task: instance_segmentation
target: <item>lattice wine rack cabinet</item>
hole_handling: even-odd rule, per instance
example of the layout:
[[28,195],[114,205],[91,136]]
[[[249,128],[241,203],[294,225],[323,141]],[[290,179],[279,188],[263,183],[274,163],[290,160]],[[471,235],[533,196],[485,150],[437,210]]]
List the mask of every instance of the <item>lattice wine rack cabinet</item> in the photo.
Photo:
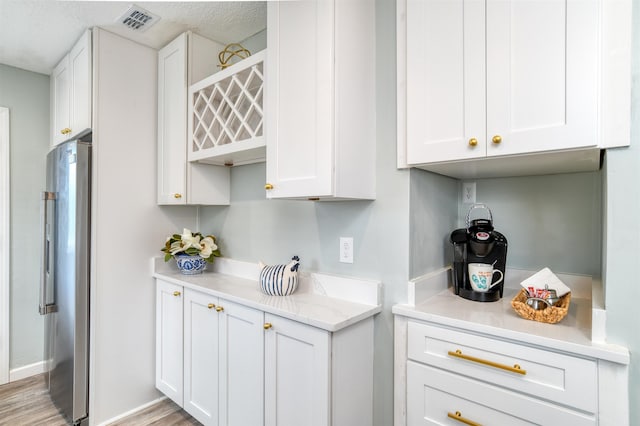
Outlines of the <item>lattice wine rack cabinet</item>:
[[240,165],[264,161],[265,157],[264,122],[263,118],[264,60],[267,50],[263,50],[224,69],[189,87],[189,137],[188,160],[217,165]]

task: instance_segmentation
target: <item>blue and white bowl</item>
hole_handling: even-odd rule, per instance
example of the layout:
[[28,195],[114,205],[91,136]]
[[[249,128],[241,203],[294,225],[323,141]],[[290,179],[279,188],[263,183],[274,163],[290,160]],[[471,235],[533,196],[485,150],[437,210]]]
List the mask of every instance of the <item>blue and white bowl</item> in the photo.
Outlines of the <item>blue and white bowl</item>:
[[201,274],[206,268],[206,260],[198,255],[193,255],[177,254],[173,257],[175,257],[178,268],[182,274],[189,275]]

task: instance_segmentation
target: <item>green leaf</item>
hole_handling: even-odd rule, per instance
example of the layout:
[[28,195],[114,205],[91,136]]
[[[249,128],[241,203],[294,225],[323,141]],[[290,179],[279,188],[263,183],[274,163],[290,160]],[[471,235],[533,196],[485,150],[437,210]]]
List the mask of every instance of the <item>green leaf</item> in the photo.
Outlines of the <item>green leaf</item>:
[[164,259],[165,262],[169,261],[172,257],[173,256],[169,253],[166,253]]

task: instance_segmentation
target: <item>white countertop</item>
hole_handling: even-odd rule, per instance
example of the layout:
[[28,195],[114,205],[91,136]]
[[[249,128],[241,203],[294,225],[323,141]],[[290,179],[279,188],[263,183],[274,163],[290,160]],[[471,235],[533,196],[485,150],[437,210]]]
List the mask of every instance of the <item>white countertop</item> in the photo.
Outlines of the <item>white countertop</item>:
[[592,342],[591,337],[591,315],[592,305],[590,291],[573,287],[568,315],[557,324],[548,324],[521,318],[512,308],[511,301],[520,290],[519,286],[507,283],[502,299],[495,302],[479,302],[471,301],[455,295],[453,287],[436,288],[442,285],[442,276],[439,284],[435,285],[436,290],[430,294],[423,292],[424,298],[417,298],[414,304],[398,304],[393,307],[394,314],[505,339],[514,340],[520,343],[544,347],[553,350],[569,352],[576,355],[600,359],[623,364],[629,364],[629,354],[626,348],[615,345]]
[[153,276],[158,279],[215,296],[269,313],[287,318],[332,332],[336,331],[379,313],[381,309],[379,282],[304,272],[299,273],[300,284],[296,292],[289,296],[267,296],[259,290],[257,275],[252,279],[253,272],[258,270],[256,265],[227,259],[216,259],[216,263],[203,273],[198,275],[182,275],[173,265],[174,261],[166,264],[154,258]]

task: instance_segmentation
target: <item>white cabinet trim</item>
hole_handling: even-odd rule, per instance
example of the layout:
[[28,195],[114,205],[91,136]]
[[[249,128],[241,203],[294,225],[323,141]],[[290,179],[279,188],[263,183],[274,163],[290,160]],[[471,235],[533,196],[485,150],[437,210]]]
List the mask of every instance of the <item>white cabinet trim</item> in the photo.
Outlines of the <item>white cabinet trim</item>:
[[9,360],[10,348],[9,328],[10,318],[9,310],[10,292],[10,242],[10,133],[9,108],[0,107],[0,171],[0,218],[0,332],[0,385],[9,382]]

